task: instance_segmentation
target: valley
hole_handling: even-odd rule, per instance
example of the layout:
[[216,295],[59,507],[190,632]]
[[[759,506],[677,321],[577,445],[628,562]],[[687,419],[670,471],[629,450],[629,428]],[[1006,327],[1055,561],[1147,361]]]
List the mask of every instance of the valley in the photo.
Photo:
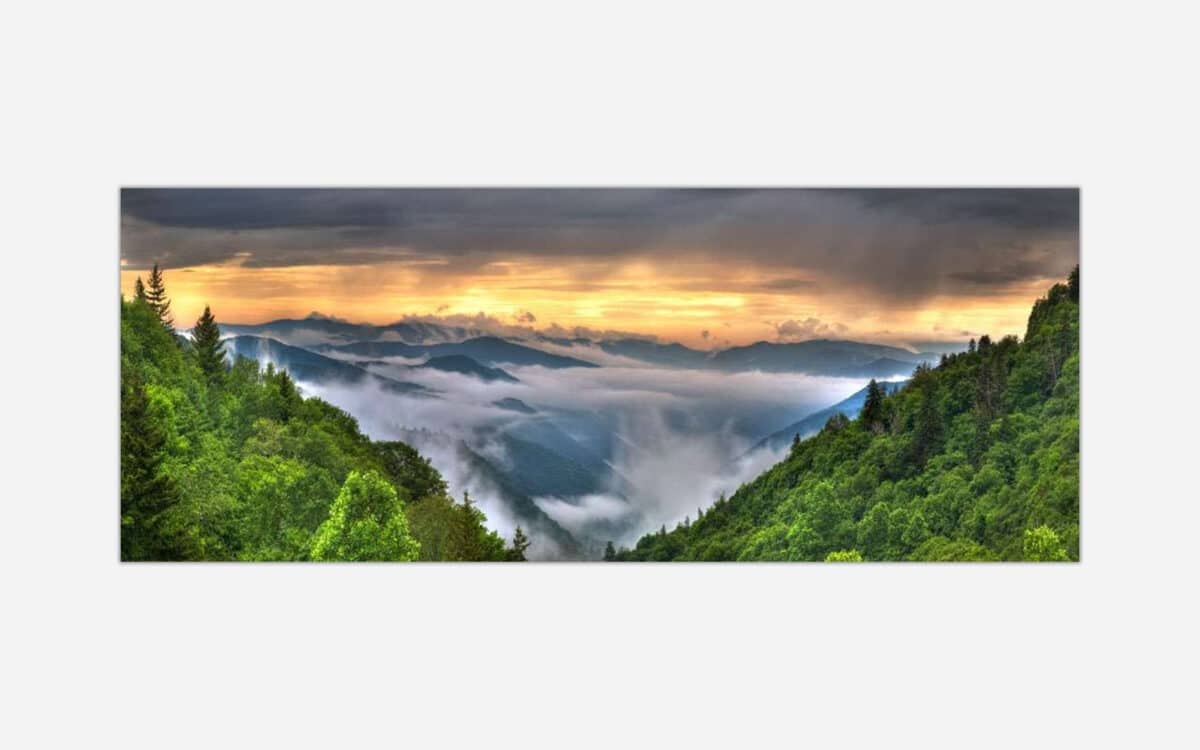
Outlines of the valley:
[[483,331],[425,321],[379,326],[354,324],[316,313],[303,319],[223,326],[228,354],[290,373],[304,395],[316,396],[350,412],[374,440],[401,440],[418,449],[447,480],[452,497],[467,491],[487,516],[489,526],[507,539],[519,525],[531,535],[530,559],[600,559],[607,545],[628,546],[650,530],[676,524],[696,514],[782,458],[796,430],[806,438],[835,413],[853,416],[860,408],[867,377],[901,377],[936,355],[849,341],[814,341],[795,344],[759,344],[712,352],[643,340],[552,339],[541,335],[507,339]]

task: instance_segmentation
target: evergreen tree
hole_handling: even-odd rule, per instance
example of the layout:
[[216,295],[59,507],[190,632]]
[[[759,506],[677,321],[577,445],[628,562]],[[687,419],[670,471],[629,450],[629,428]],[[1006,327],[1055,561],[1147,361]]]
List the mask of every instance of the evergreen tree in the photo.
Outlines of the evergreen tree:
[[470,498],[469,492],[464,491],[464,499],[462,504],[456,506],[448,541],[447,559],[458,561],[501,561],[507,558],[503,539],[494,532],[489,531],[485,525],[486,518],[483,512],[477,508]]
[[863,425],[867,428],[878,433],[883,430],[883,403],[884,393],[875,379],[871,379],[868,385],[866,398],[860,416]]
[[1080,268],[1078,263],[1071,272],[1068,279],[1068,283],[1069,295],[1072,301],[1078,303],[1079,301],[1080,277]]
[[791,447],[792,452],[794,452],[800,447],[801,441],[799,433],[794,434],[794,435]]
[[164,278],[156,262],[153,267],[145,292],[145,298],[155,310],[164,327],[174,336],[174,322],[170,310],[170,301],[166,293]]
[[606,543],[603,560],[608,561],[614,561],[616,558],[616,552],[612,541],[611,540]]
[[140,276],[136,278],[134,289],[134,299],[144,302],[147,301],[146,289]]
[[512,543],[512,547],[506,551],[506,559],[509,561],[526,561],[525,552],[531,544],[530,540],[521,527],[518,525],[515,531]]
[[161,465],[166,442],[166,432],[150,417],[148,400],[138,376],[125,371],[122,375],[121,427],[121,559],[126,560],[161,560],[173,558],[170,547],[159,530],[159,521],[163,512],[178,502],[180,494],[174,481],[163,475]]
[[207,304],[203,313],[197,321],[193,329],[191,338],[196,356],[201,369],[211,383],[217,382],[224,373],[225,365],[225,352],[223,344],[220,339],[220,330]]
[[913,455],[918,466],[924,466],[926,460],[940,448],[943,431],[942,418],[936,406],[936,382],[926,374],[920,388],[920,404],[916,417],[916,430],[913,441]]

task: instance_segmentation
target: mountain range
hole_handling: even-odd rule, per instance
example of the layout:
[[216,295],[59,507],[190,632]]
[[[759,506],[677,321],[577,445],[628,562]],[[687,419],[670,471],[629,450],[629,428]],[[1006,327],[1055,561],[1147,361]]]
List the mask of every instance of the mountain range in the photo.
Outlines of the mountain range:
[[478,363],[492,367],[502,365],[525,366],[540,366],[552,369],[576,367],[593,368],[599,366],[591,362],[553,354],[494,336],[482,336],[459,342],[427,344],[411,344],[400,342],[378,341],[364,341],[340,345],[317,345],[314,349],[328,352],[333,351],[365,357],[399,357],[414,359],[425,357],[436,358],[451,356],[467,357]]
[[435,392],[416,383],[404,382],[378,375],[352,363],[328,357],[306,349],[292,346],[267,338],[244,335],[225,339],[224,344],[229,355],[234,358],[244,357],[285,370],[296,380],[318,383],[334,383],[350,385],[360,385],[372,383],[394,393],[417,396],[432,396]]
[[381,326],[355,323],[314,312],[305,318],[276,320],[260,324],[223,324],[225,333],[268,337],[286,344],[322,351],[334,350],[365,357],[427,358],[462,355],[488,367],[535,365],[553,368],[598,366],[602,360],[598,355],[612,355],[659,367],[737,372],[756,371],[779,373],[791,372],[825,376],[890,378],[909,375],[918,363],[936,363],[943,351],[965,351],[965,344],[926,344],[928,350],[916,352],[902,347],[844,340],[817,339],[799,342],[760,342],[711,351],[698,350],[679,344],[632,337],[598,341],[582,337],[553,337],[538,333],[514,337],[500,337],[481,328],[408,320]]

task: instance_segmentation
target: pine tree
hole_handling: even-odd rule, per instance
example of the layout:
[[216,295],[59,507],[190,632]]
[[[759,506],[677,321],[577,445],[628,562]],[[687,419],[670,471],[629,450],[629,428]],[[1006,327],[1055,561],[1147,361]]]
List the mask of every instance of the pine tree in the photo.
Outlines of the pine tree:
[[147,301],[146,289],[140,276],[136,278],[134,289],[134,299],[144,302]]
[[224,373],[225,365],[225,352],[223,344],[220,339],[220,330],[207,304],[203,313],[197,321],[192,331],[191,339],[196,356],[201,369],[211,383],[217,382]]
[[166,293],[164,278],[156,262],[153,267],[145,293],[145,298],[155,310],[160,320],[174,338],[174,321],[170,311],[170,301]]
[[286,370],[282,369],[277,370],[269,362],[264,372],[264,381],[273,386],[278,398],[274,400],[275,418],[284,423],[288,422],[300,410],[303,400],[295,383]]
[[1071,300],[1077,303],[1079,302],[1080,276],[1080,268],[1078,263],[1071,272],[1068,279],[1068,287]]
[[868,385],[866,398],[860,416],[863,426],[872,431],[881,432],[883,428],[883,402],[884,394],[875,379],[871,379]]
[[801,439],[799,433],[794,433],[793,440],[791,446],[792,452],[795,452],[799,447],[801,443]]
[[504,541],[497,535],[488,531],[484,525],[486,519],[482,511],[478,509],[471,499],[468,491],[464,491],[463,504],[455,506],[451,532],[449,536],[449,548],[447,559],[461,561],[488,561],[505,559]]
[[915,460],[919,466],[924,466],[927,459],[939,449],[943,431],[942,419],[936,405],[936,384],[934,380],[926,376],[921,384],[921,400],[916,419],[915,434],[913,442],[913,451]]
[[160,515],[179,500],[180,494],[175,482],[161,473],[162,455],[166,446],[166,433],[149,415],[149,403],[139,378],[134,374],[123,373],[120,428],[121,436],[121,560],[162,560],[171,558],[170,547],[157,528]]
[[616,553],[613,542],[611,540],[606,543],[603,560],[608,561],[614,561],[616,558]]
[[532,543],[521,527],[518,525],[515,531],[512,543],[512,547],[506,551],[506,559],[509,561],[526,561],[525,552]]

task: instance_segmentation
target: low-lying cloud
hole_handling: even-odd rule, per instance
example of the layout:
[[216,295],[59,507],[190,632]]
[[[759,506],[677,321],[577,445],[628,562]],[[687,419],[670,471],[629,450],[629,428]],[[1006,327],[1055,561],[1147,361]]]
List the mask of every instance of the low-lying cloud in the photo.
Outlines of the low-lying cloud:
[[[687,516],[695,519],[697,513],[778,461],[782,454],[765,449],[746,454],[760,438],[794,420],[845,397],[863,386],[857,379],[752,372],[731,374],[647,367],[550,369],[539,367],[506,367],[521,383],[486,382],[470,376],[427,369],[407,369],[412,361],[389,357],[368,366],[371,371],[438,390],[440,398],[413,398],[387,391],[374,384],[355,386],[300,382],[304,393],[325,399],[356,417],[365,433],[377,440],[403,440],[412,444],[443,474],[456,498],[467,490],[489,517],[489,526],[509,539],[519,522],[493,482],[463,458],[462,443],[500,468],[508,464],[503,443],[495,438],[516,425],[548,422],[584,444],[594,445],[597,432],[607,436],[608,448],[603,458],[611,468],[606,490],[573,497],[534,497],[534,504],[584,545],[586,555],[593,557],[606,541],[630,547],[640,536],[664,525],[670,528]],[[556,560],[564,554],[557,544],[535,533],[531,557]],[[503,398],[517,398],[537,411],[525,415],[496,405]]]

